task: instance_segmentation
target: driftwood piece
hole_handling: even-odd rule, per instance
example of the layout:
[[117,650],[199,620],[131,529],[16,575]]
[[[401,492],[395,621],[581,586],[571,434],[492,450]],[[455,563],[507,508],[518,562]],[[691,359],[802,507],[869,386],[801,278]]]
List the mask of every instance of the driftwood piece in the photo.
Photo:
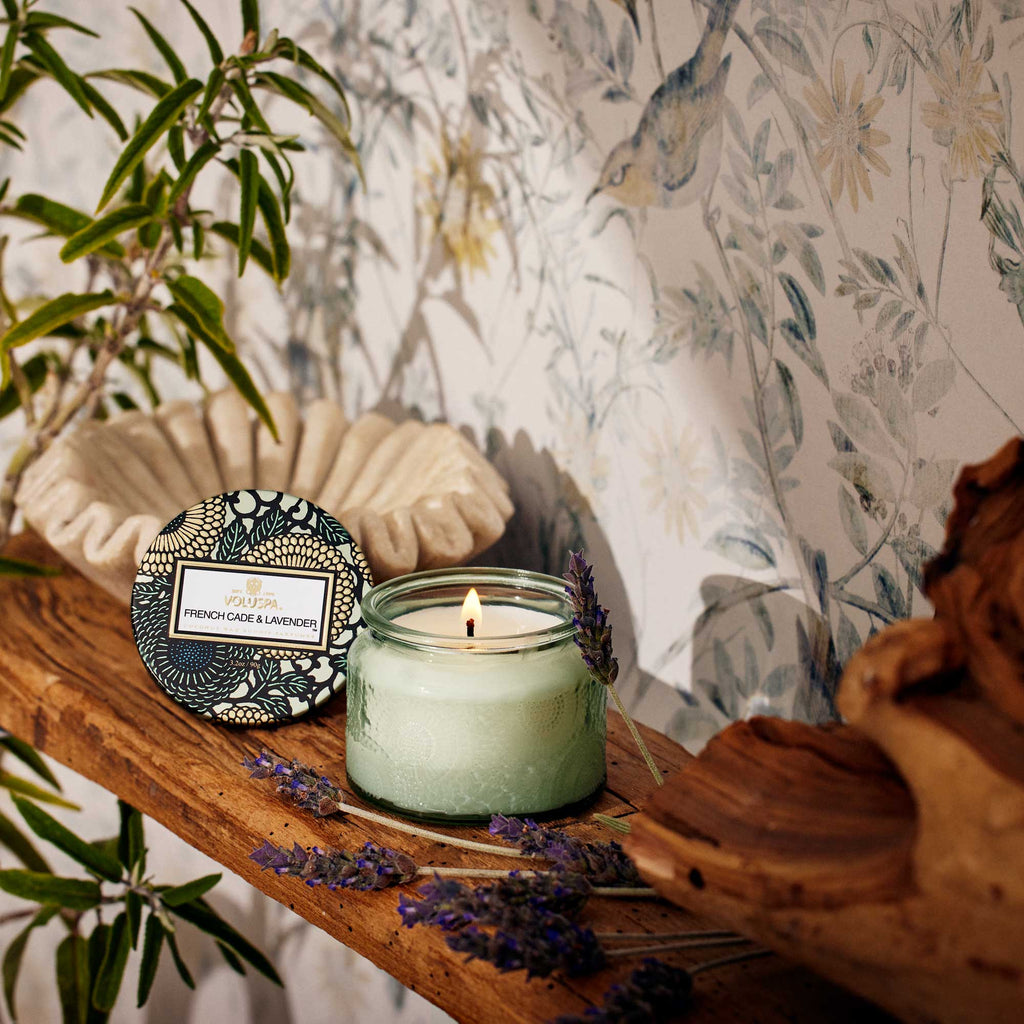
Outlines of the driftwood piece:
[[937,617],[897,623],[873,638],[851,659],[841,680],[838,703],[847,725],[816,727],[764,718],[732,725],[663,788],[635,821],[627,848],[651,883],[680,905],[717,918],[913,1021],[1004,1022],[1024,1020],[1024,442],[1015,439],[984,464],[966,468],[959,479],[943,552],[928,566],[924,585]]

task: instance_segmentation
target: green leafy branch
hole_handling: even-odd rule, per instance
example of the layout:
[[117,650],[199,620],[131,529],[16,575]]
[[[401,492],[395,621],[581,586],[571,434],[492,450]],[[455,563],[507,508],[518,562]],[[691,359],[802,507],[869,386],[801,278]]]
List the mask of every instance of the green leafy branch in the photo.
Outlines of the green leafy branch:
[[[0,550],[8,538],[18,487],[25,471],[63,432],[81,420],[136,406],[134,397],[111,383],[127,374],[153,406],[160,401],[154,369],[168,362],[202,385],[199,349],[204,348],[272,432],[277,433],[270,412],[225,329],[223,301],[193,272],[190,265],[217,255],[209,237],[225,241],[234,251],[239,277],[253,261],[279,285],[289,275],[291,259],[287,233],[295,175],[291,157],[304,148],[295,135],[273,129],[261,100],[284,100],[316,120],[362,173],[350,135],[348,106],[340,83],[303,48],[274,30],[261,38],[257,0],[241,0],[242,38],[235,52],[228,52],[189,0],[179,0],[205,41],[212,67],[201,77],[192,76],[163,35],[143,14],[133,11],[165,64],[170,78],[135,69],[106,68],[82,74],[71,69],[48,40],[51,34],[70,31],[98,38],[91,29],[62,17],[33,10],[35,0],[2,0],[6,33],[0,55],[0,143],[21,148],[27,137],[7,116],[15,103],[34,83],[49,77],[91,118],[98,114],[124,144],[103,188],[94,216],[33,192],[8,199],[9,181],[0,186],[0,215],[40,225],[46,236],[64,239],[60,260],[83,268],[87,287],[34,303],[12,301],[3,287],[0,264],[0,417],[21,410],[26,429],[0,483]],[[215,167],[237,182],[238,220],[221,220],[191,204],[193,189]],[[132,133],[96,83],[125,84],[155,102]],[[330,87],[327,103],[297,78],[314,78]],[[43,338],[48,346],[22,362],[18,350]],[[9,559],[0,568],[9,575],[19,568]]]
[[[243,961],[279,985],[281,981],[269,960],[214,911],[204,897],[221,879],[221,874],[210,874],[178,886],[157,885],[146,874],[146,851],[142,815],[120,800],[120,828],[117,837],[88,843],[37,805],[39,801],[78,809],[54,792],[3,771],[0,786],[6,788],[31,835],[60,850],[84,869],[85,878],[56,875],[32,839],[0,813],[0,842],[24,867],[0,869],[0,889],[35,906],[0,915],[0,925],[26,922],[6,946],[0,966],[5,1004],[12,1019],[17,1022],[16,986],[32,934],[54,921],[67,932],[57,948],[55,970],[64,1024],[106,1021],[121,991],[130,951],[142,948],[136,991],[138,1006],[143,1006],[149,997],[165,944],[184,983],[194,989],[194,980],[179,951],[176,938],[178,924],[183,920],[211,936],[230,967],[244,975]],[[3,735],[0,746],[32,769],[47,785],[60,791],[57,781],[35,750],[10,735]]]

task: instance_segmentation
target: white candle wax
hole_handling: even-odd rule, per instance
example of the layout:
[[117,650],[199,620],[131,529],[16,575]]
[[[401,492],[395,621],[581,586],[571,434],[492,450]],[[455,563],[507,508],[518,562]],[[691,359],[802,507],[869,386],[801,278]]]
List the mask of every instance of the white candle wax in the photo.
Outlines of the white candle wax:
[[[474,622],[474,637],[480,638],[518,635],[556,626],[561,620],[553,614],[512,604],[494,604],[484,603],[479,622]],[[396,616],[393,622],[398,626],[437,636],[452,637],[467,637],[466,626],[461,614],[461,605],[446,605],[420,609]]]

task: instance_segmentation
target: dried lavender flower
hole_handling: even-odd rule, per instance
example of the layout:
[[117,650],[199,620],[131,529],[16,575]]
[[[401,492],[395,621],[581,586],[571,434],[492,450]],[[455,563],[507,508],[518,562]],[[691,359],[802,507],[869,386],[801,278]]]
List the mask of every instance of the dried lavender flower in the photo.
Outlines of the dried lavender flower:
[[528,979],[535,976],[546,977],[558,969],[571,976],[595,972],[605,966],[605,955],[593,932],[558,914],[539,914],[532,929],[512,931],[499,929],[491,933],[482,931],[474,925],[470,925],[446,937],[446,943],[453,951],[467,953],[469,959],[483,959],[493,964],[502,972],[526,969]]
[[565,589],[572,610],[575,629],[574,640],[593,679],[608,689],[657,785],[663,785],[664,781],[645,743],[623,703],[614,685],[618,672],[618,663],[612,653],[612,629],[608,622],[608,612],[598,602],[591,567],[585,560],[582,552],[570,552],[569,570],[563,577],[569,584]]
[[562,830],[543,828],[532,820],[494,814],[489,828],[490,834],[503,838],[517,846],[524,854],[553,860],[555,869],[582,875],[594,886],[631,887],[642,886],[643,882],[635,866],[617,842],[587,842],[571,836]]
[[265,840],[263,845],[249,855],[263,869],[272,869],[279,875],[287,875],[301,879],[311,886],[324,885],[331,889],[352,888],[359,890],[376,890],[407,882],[417,874],[417,865],[407,854],[366,843],[359,853],[329,848],[325,850],[314,846],[308,851],[296,843],[291,850]]
[[288,761],[264,749],[256,758],[245,757],[242,763],[250,772],[250,777],[256,779],[274,779],[278,782],[277,791],[292,803],[316,817],[325,817],[338,811],[344,801],[344,793],[326,777],[318,774],[298,760]]
[[574,639],[581,652],[584,661],[593,678],[605,686],[613,685],[618,673],[618,663],[612,654],[612,628],[608,623],[608,612],[598,602],[592,574],[592,566],[588,565],[581,551],[570,553],[569,570],[563,577],[569,584],[565,589],[570,601],[576,633]]
[[688,1007],[692,990],[692,976],[688,970],[667,965],[653,958],[646,958],[641,966],[632,972],[627,982],[614,985],[606,992],[603,1007],[588,1009],[584,1015],[565,1015],[557,1017],[553,1024],[643,1024],[658,1024],[671,1019]]
[[472,888],[451,878],[442,878],[438,875],[417,890],[420,900],[400,894],[398,910],[404,925],[411,927],[416,924],[437,925],[444,931],[451,931],[472,923],[496,926],[506,930],[526,928],[535,923],[539,915],[558,914],[573,917],[583,908],[592,891],[590,883],[581,875],[562,871],[540,875],[524,876],[515,871],[491,884]]

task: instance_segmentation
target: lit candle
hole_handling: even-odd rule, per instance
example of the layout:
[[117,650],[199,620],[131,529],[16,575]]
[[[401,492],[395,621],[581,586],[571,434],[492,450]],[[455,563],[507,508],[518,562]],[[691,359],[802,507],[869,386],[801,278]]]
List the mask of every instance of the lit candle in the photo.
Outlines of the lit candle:
[[573,642],[571,614],[560,579],[513,570],[465,569],[415,574],[377,586],[362,603],[366,624],[348,656],[346,765],[350,783],[365,798],[403,814],[438,819],[477,820],[495,813],[540,815],[592,797],[605,782],[605,690],[592,681]]

